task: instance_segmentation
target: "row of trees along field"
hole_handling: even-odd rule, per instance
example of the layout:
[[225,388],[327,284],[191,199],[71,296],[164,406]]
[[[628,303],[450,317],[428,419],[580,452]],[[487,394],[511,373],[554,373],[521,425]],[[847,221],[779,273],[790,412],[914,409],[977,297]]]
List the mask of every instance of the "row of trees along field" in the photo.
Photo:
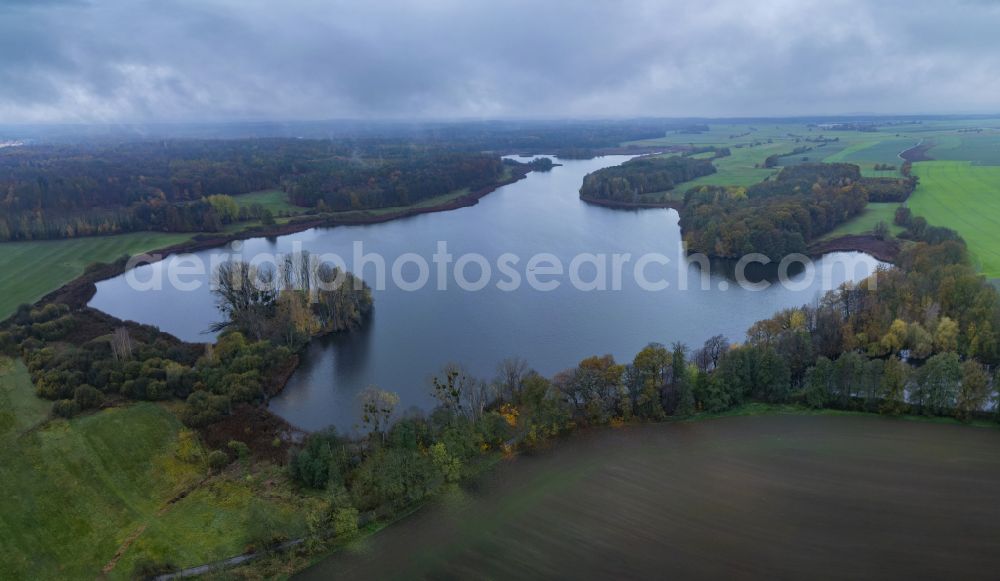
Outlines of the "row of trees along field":
[[463,188],[475,189],[494,183],[505,173],[499,155],[454,151],[381,140],[344,141],[282,139],[249,140],[132,142],[118,145],[64,145],[6,148],[0,151],[0,241],[59,238],[144,230],[179,231],[216,231],[231,220],[261,219],[267,212],[260,208],[241,210],[234,216],[210,201],[213,194],[230,196],[266,189],[283,188],[293,202],[304,207],[339,210],[403,206]]
[[686,194],[681,223],[688,249],[714,257],[733,258],[756,252],[772,257],[805,252],[809,243],[862,212],[873,195],[877,200],[906,199],[916,183],[909,179],[862,178],[858,166],[850,164],[801,164],[784,168],[775,178],[749,187],[705,186],[690,189]]
[[290,458],[290,476],[302,486],[331,490],[329,513],[316,518],[331,530],[344,530],[343,518],[368,510],[392,511],[423,497],[444,481],[458,479],[483,451],[515,446],[530,447],[577,426],[684,417],[701,412],[721,412],[750,402],[787,403],[894,415],[908,413],[997,419],[990,407],[997,397],[992,369],[1000,358],[995,330],[1000,322],[1000,301],[995,290],[973,271],[961,240],[927,241],[914,235],[915,243],[901,255],[899,268],[881,271],[869,282],[832,291],[815,304],[784,311],[749,328],[745,344],[731,345],[723,336],[715,336],[693,351],[683,344],[649,344],[629,362],[618,362],[610,355],[590,357],[549,379],[532,372],[522,359],[502,361],[493,380],[477,379],[457,365],[448,365],[428,386],[442,404],[430,414],[410,413],[391,423],[399,397],[372,387],[362,395],[366,438],[360,442],[344,438],[331,431],[315,434]]
[[228,224],[252,221],[259,221],[266,226],[275,223],[274,213],[259,204],[240,206],[230,195],[216,194],[193,202],[167,203],[157,198],[136,203],[124,208],[96,208],[72,212],[50,211],[19,212],[13,215],[0,215],[0,242],[24,240],[39,240],[72,238],[142,231],[187,232],[219,232]]

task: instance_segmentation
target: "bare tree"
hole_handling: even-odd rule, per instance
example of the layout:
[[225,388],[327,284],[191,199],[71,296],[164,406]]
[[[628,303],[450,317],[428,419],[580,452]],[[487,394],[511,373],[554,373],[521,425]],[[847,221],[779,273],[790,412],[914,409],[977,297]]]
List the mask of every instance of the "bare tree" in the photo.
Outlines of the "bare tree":
[[314,262],[311,254],[307,251],[301,251],[285,257],[285,259],[281,267],[281,277],[283,285],[283,290],[294,290],[303,292],[307,295],[311,295],[312,291],[312,278],[315,273]]
[[398,394],[380,389],[372,384],[359,394],[362,405],[362,421],[368,429],[370,435],[378,434],[384,442],[394,411],[400,400]]
[[442,369],[441,375],[431,378],[432,395],[439,401],[444,408],[458,414],[465,414],[471,411],[466,405],[478,399],[470,393],[476,388],[477,380],[468,373],[461,365],[454,363],[448,363]]
[[478,420],[482,417],[486,407],[496,399],[496,385],[486,381],[473,379],[467,390],[463,390],[464,408],[473,420]]
[[505,359],[498,364],[497,375],[497,382],[499,386],[499,397],[502,399],[512,399],[519,398],[521,394],[524,379],[528,373],[529,369],[527,361],[519,357],[510,357]]
[[694,355],[695,362],[699,368],[705,371],[710,371],[716,368],[721,358],[729,349],[730,345],[727,339],[722,335],[716,335],[705,341],[703,347],[697,351]]
[[235,328],[249,335],[255,340],[261,340],[265,334],[267,321],[273,313],[278,295],[273,271],[259,268],[249,263],[240,261],[231,261],[220,265],[215,273],[212,291],[216,297],[218,306],[226,317],[225,321],[213,324],[210,329],[217,331]]
[[132,342],[128,329],[123,326],[115,329],[113,333],[110,341],[114,359],[119,362],[123,362],[132,358]]

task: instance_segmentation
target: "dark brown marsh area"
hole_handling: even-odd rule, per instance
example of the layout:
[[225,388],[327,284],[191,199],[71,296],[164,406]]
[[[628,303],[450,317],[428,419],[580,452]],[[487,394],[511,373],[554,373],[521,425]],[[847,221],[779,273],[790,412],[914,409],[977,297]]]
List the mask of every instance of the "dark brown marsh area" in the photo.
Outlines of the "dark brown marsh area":
[[455,491],[412,516],[340,552],[301,575],[301,579],[468,578],[720,577],[731,578],[995,578],[1000,568],[1000,430],[858,416],[762,415],[592,431],[558,444],[552,449],[504,463],[472,489]]

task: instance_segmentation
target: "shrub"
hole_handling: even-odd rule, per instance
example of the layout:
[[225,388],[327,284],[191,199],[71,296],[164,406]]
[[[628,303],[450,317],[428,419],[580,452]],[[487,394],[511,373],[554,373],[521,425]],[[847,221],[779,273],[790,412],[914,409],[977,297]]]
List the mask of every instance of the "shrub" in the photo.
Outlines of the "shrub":
[[189,429],[181,429],[178,434],[176,457],[184,462],[193,464],[201,459],[203,452],[195,432]]
[[227,413],[231,402],[227,396],[216,395],[205,391],[195,391],[187,398],[185,407],[182,413],[182,419],[188,426],[198,427],[207,425],[217,420]]
[[57,417],[67,418],[71,418],[79,412],[79,408],[76,402],[70,399],[62,399],[54,402],[52,409],[52,414]]
[[227,454],[220,450],[213,450],[208,456],[208,463],[210,468],[214,471],[219,471],[226,467],[229,464],[230,460]]
[[248,512],[247,533],[249,542],[257,549],[264,549],[275,545],[287,539],[287,535],[283,532],[284,526],[273,508],[269,506],[263,501],[254,499],[251,503]]
[[104,399],[104,395],[97,389],[89,385],[84,384],[75,389],[73,399],[80,410],[93,409],[100,407]]
[[330,429],[310,435],[303,449],[293,454],[289,464],[290,475],[294,481],[303,486],[319,489],[325,488],[332,481],[339,483],[341,479],[341,475],[339,459],[334,452],[342,450],[342,445],[334,430]]
[[359,514],[357,509],[353,507],[343,507],[334,510],[331,518],[333,530],[337,538],[342,539],[348,539],[356,535],[358,531],[358,518]]
[[227,446],[236,456],[239,461],[243,463],[247,462],[250,457],[250,448],[244,443],[237,440],[232,440],[228,442]]

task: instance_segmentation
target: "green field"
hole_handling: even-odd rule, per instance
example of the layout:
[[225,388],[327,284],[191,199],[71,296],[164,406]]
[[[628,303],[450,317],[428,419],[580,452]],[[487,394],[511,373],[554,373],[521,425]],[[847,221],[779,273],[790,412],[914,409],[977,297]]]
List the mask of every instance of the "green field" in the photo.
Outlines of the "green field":
[[270,211],[276,216],[283,215],[294,215],[302,213],[307,209],[291,204],[288,200],[287,194],[279,190],[267,190],[232,196],[240,207],[247,207],[257,204]]
[[916,215],[925,217],[932,225],[948,227],[957,230],[966,241],[979,269],[990,278],[1000,278],[1000,238],[996,235],[1000,228],[1000,166],[974,165],[970,162],[934,161],[914,163],[914,173],[920,177],[920,185],[911,197],[908,205]]
[[51,404],[35,395],[27,369],[22,362],[0,357],[0,442],[6,443],[9,439],[20,435],[44,421],[48,416]]
[[[713,145],[730,147],[737,154],[736,145],[747,144],[755,146],[744,150],[761,163],[767,155],[786,152],[800,146],[812,146],[812,151],[784,158],[788,163],[799,163],[804,155],[813,161],[857,163],[866,175],[877,176],[899,175],[895,172],[874,172],[871,167],[876,164],[901,165],[899,153],[923,139],[935,144],[929,155],[938,160],[963,160],[985,165],[1000,165],[1000,118],[990,119],[960,119],[927,121],[880,127],[878,131],[870,132],[825,130],[797,123],[771,125],[763,123],[739,124],[709,124],[710,131],[696,134],[669,133],[660,138],[629,142],[621,145],[655,146],[660,145]],[[805,141],[821,135],[827,138],[837,138],[839,142],[822,145]],[[725,174],[722,165],[726,163],[719,159],[720,174]],[[755,156],[765,148],[771,149],[765,155]],[[962,132],[979,128],[982,132]]]
[[[710,124],[710,131],[699,134],[672,133],[660,138],[626,143],[622,145],[656,146],[661,145],[712,145],[730,147],[732,156],[713,161],[719,172],[690,182],[695,185],[752,185],[777,172],[762,168],[765,159],[770,155],[786,153],[798,147],[813,147],[809,152],[783,156],[781,162],[789,165],[803,162],[803,158],[810,162],[847,162],[859,164],[864,175],[888,177],[899,175],[898,168],[903,161],[897,155],[917,142],[920,138],[888,130],[884,132],[826,131],[800,124],[791,123],[776,125],[720,125]],[[894,171],[873,171],[874,164],[888,164],[898,166]],[[806,141],[821,136],[828,138],[838,138],[838,142],[818,143]],[[905,126],[907,130],[924,126]],[[950,125],[948,131],[955,132]]]
[[780,143],[772,143],[753,146],[747,146],[739,148],[732,148],[730,156],[717,159],[713,163],[717,169],[716,173],[683,184],[682,188],[686,190],[690,187],[705,185],[725,185],[748,186],[759,182],[776,173],[776,170],[763,168],[764,160],[769,156],[787,149],[787,145]]
[[[796,147],[811,146],[811,151],[779,158],[786,164],[801,163],[804,156],[810,161],[855,163],[860,167],[863,175],[873,177],[897,177],[902,164],[901,152],[923,141],[933,144],[927,154],[936,161],[915,163],[914,172],[922,181],[909,203],[915,214],[925,217],[931,224],[953,228],[966,239],[977,265],[986,276],[1000,278],[1000,245],[995,234],[1000,226],[1000,118],[934,120],[885,126],[873,132],[823,130],[797,123],[779,124],[710,124],[710,130],[700,134],[669,133],[660,138],[631,142],[622,145],[655,146],[712,145],[731,148],[732,156],[715,160],[717,173],[686,183],[684,188],[701,185],[752,185],[777,172],[758,168],[767,156],[789,152]],[[826,237],[869,233],[879,221],[886,221],[895,235],[901,230],[891,224],[896,204],[871,204],[864,214],[838,228]],[[807,141],[821,136],[840,140],[822,145]],[[874,171],[876,163],[897,166],[893,171]]]
[[877,223],[883,221],[889,225],[890,233],[895,236],[902,232],[903,228],[896,226],[893,222],[896,210],[900,204],[896,203],[869,203],[861,215],[841,225],[826,235],[823,239],[830,239],[848,235],[854,235],[869,234],[873,232]]
[[[823,159],[823,161],[830,163],[838,162],[853,163],[859,165],[865,177],[898,177],[902,175],[899,170],[904,160],[898,156],[902,152],[918,143],[918,139],[901,137],[883,136],[875,140],[858,142],[838,152]],[[874,170],[875,164],[887,164],[896,167],[895,171]]]
[[18,305],[33,302],[82,274],[86,266],[95,262],[110,262],[124,255],[132,255],[176,244],[189,239],[191,235],[142,232],[119,235],[62,240],[0,243],[0,321],[12,314]]
[[[7,579],[96,578],[128,539],[134,537],[109,575],[114,578],[128,578],[138,558],[146,556],[182,567],[196,565],[240,553],[244,547],[248,504],[262,493],[245,477],[216,477],[174,504],[167,502],[195,486],[207,473],[203,452],[195,439],[182,455],[179,442],[183,428],[175,416],[159,404],[147,403],[108,410],[69,421],[55,420],[37,428],[46,418],[49,404],[36,398],[25,368],[20,362],[1,360],[0,373],[0,478],[5,492],[0,507],[0,577]],[[272,497],[267,506],[287,522],[293,508]],[[296,525],[290,525],[289,534],[302,532]]]

